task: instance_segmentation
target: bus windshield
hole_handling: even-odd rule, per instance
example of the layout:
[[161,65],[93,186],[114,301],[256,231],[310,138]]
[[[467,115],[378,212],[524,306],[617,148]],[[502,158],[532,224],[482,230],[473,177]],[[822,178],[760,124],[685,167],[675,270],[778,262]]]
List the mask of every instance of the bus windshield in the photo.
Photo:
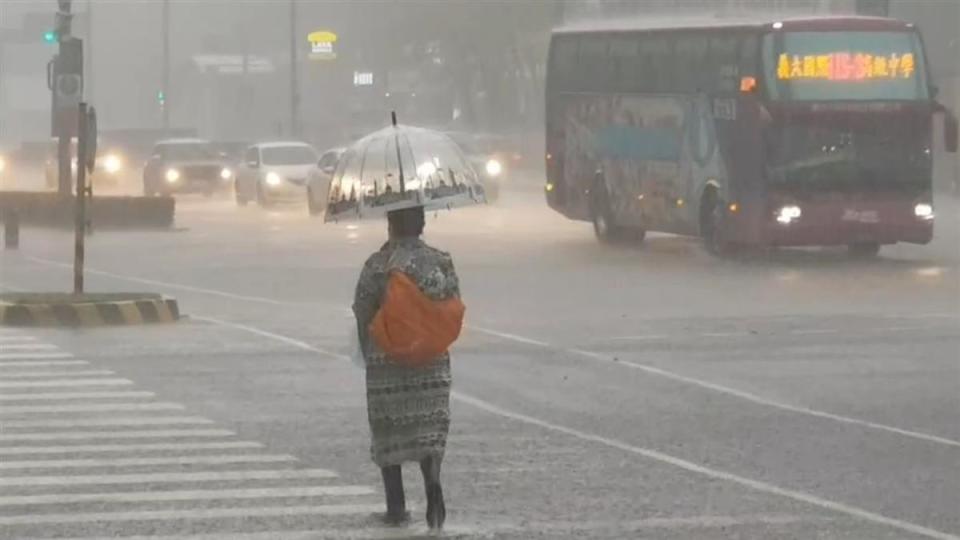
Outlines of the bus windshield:
[[913,32],[881,31],[812,31],[808,32],[783,32],[765,35],[763,46],[763,57],[768,98],[779,101],[816,101],[925,100],[929,98],[922,46],[918,35]]

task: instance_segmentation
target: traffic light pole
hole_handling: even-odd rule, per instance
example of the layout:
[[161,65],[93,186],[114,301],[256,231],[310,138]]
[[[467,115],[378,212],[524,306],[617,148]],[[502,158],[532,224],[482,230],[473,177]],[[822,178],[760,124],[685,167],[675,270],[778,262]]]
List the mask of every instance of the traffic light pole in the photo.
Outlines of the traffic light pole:
[[162,92],[163,98],[160,103],[162,119],[162,125],[165,135],[169,129],[170,125],[169,118],[169,107],[167,103],[169,95],[169,30],[169,0],[163,0],[162,9],[162,64]]
[[74,272],[74,294],[82,294],[84,289],[85,240],[86,226],[86,207],[88,192],[86,185],[87,159],[89,140],[87,103],[81,102],[78,107],[79,111],[77,166],[77,177],[75,203],[75,249]]
[[[58,166],[58,193],[63,196],[68,196],[71,191],[72,183],[70,146],[71,138],[69,131],[60,126],[58,134],[57,158]],[[63,58],[67,55],[65,40],[70,39],[71,28],[70,24],[71,8],[71,0],[58,0],[59,11],[57,15],[58,19],[59,58]],[[55,109],[52,114],[58,114]]]
[[289,4],[290,26],[289,33],[290,47],[290,133],[294,139],[300,137],[299,110],[300,103],[297,52],[296,19],[297,19],[296,0],[290,0]]

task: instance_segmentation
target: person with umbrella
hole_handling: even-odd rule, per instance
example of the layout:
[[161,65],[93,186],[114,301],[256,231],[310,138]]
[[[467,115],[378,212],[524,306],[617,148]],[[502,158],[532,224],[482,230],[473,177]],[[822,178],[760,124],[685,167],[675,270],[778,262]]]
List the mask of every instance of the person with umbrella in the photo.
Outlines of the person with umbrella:
[[390,356],[372,332],[395,272],[400,272],[409,278],[427,299],[438,302],[451,300],[459,303],[459,281],[450,255],[427,245],[421,238],[425,223],[424,207],[420,205],[391,209],[387,214],[389,238],[385,244],[368,258],[359,277],[353,306],[366,372],[366,388],[369,423],[372,435],[371,458],[381,468],[386,498],[386,522],[395,526],[409,522],[402,480],[401,464],[418,461],[424,480],[427,504],[426,519],[430,529],[442,528],[446,515],[440,473],[450,422],[449,404],[451,384],[450,356],[446,351],[416,366],[405,364]]

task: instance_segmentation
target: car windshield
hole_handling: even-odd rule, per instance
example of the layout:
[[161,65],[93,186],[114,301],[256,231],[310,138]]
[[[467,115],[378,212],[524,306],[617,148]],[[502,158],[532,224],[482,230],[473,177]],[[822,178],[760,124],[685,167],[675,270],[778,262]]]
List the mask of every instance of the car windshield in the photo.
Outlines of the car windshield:
[[160,145],[160,153],[166,159],[189,161],[196,161],[217,159],[218,153],[214,147],[208,143],[172,143]]
[[307,146],[295,145],[297,146],[287,146],[265,147],[261,150],[263,163],[269,165],[297,165],[312,164],[317,162],[317,156],[313,149]]
[[829,32],[788,32],[769,34],[764,38],[763,52],[768,94],[771,99],[787,101],[880,100],[922,100],[928,98],[924,57],[919,37],[915,32],[833,31]]

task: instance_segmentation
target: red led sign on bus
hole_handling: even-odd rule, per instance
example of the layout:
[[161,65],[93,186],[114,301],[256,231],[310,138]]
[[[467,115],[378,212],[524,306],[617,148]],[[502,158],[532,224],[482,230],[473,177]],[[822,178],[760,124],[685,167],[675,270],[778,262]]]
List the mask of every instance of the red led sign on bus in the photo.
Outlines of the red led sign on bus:
[[777,79],[782,80],[817,80],[840,81],[860,81],[882,79],[908,79],[914,76],[916,69],[914,53],[879,55],[865,53],[835,52],[826,54],[810,55],[791,55],[784,53],[779,56],[777,68]]

